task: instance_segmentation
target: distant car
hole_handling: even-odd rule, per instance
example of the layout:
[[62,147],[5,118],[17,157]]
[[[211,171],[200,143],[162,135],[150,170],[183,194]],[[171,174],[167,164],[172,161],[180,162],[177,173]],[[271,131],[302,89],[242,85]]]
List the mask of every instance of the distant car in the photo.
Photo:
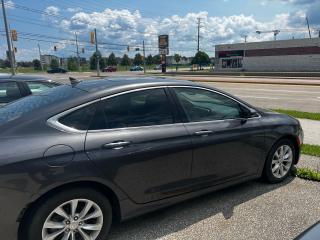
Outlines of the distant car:
[[143,67],[139,66],[134,66],[130,68],[130,71],[143,71],[144,70]]
[[49,89],[61,85],[61,84],[55,82],[50,79],[40,76],[36,76],[14,75],[16,76],[8,75],[0,75],[0,107],[23,97],[33,94],[48,90]]
[[117,71],[117,67],[113,66],[109,66],[105,68],[101,71],[104,72],[116,72]]
[[162,65],[160,63],[158,66],[157,64],[154,68],[154,70],[161,70],[162,69]]
[[61,67],[57,68],[53,68],[48,70],[47,73],[53,74],[56,73],[67,73],[68,71],[63,68],[59,68]]

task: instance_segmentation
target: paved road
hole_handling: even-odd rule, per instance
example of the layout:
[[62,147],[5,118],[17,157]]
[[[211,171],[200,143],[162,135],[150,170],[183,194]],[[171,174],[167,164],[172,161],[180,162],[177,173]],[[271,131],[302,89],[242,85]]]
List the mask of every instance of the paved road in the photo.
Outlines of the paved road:
[[163,210],[114,226],[112,229],[110,240],[154,240],[158,239],[165,240],[242,240],[253,240],[257,239],[266,240],[291,240],[311,225],[320,220],[320,192],[319,183],[311,182],[296,178],[288,180],[284,183],[275,185],[269,185],[258,181],[254,181],[210,194],[196,199],[181,203]]
[[[216,87],[226,91],[235,95],[256,106],[267,108],[275,108],[290,109],[311,112],[320,112],[320,86],[289,85],[271,84],[236,83],[218,82],[202,82],[204,84]],[[105,76],[141,76],[143,73],[120,72],[119,73],[103,74]],[[80,78],[92,78],[92,73],[87,73],[81,74],[73,73],[72,76]],[[50,76],[60,81],[65,82],[68,75],[62,75],[59,74]],[[232,82],[233,77],[225,77]],[[234,77],[235,82],[240,77]],[[201,80],[201,77],[197,77],[198,80]],[[202,78],[207,81],[206,77]],[[278,82],[282,82],[280,78]],[[271,79],[275,81],[275,78]],[[225,78],[221,76],[220,78]]]
[[206,82],[204,84],[216,87],[235,95],[256,106],[267,108],[275,108],[290,109],[302,111],[313,112],[320,112],[320,86],[312,86],[290,85],[261,84],[232,83],[210,83]]

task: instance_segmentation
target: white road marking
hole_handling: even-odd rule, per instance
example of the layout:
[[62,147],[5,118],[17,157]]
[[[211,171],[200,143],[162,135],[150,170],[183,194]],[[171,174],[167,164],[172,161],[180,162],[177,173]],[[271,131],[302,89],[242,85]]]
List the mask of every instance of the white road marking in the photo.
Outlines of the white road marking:
[[280,98],[267,97],[257,96],[246,96],[248,95],[244,96],[237,95],[238,97],[243,98],[255,98],[260,99],[258,98],[265,99],[279,100]]

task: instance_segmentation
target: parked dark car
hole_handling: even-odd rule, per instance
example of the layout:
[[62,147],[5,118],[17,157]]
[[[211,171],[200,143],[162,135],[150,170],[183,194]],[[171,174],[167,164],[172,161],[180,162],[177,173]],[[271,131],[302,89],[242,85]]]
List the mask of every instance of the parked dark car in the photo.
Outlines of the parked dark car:
[[2,239],[13,239],[34,240],[49,239],[53,240],[68,239],[72,236],[76,239],[106,239],[112,222],[125,220],[190,198],[263,176],[269,183],[277,183],[285,179],[294,165],[298,163],[303,136],[303,132],[298,121],[292,117],[256,108],[231,95],[216,89],[186,81],[153,78],[116,79],[96,80],[78,82],[73,79],[71,86],[65,85],[54,88],[42,94],[35,95],[19,100],[0,109],[0,198],[1,212],[0,229]]
[[63,68],[59,68],[61,67],[58,68],[54,68],[47,70],[47,73],[51,74],[58,73],[67,73],[68,71]]
[[113,66],[109,66],[105,68],[101,71],[104,72],[116,72],[117,71],[117,67]]
[[14,76],[10,75],[0,75],[0,107],[8,103],[29,95],[41,92],[60,85],[50,79],[41,76],[15,75]]
[[130,68],[130,71],[142,71],[145,69],[143,67],[139,66],[134,66]]

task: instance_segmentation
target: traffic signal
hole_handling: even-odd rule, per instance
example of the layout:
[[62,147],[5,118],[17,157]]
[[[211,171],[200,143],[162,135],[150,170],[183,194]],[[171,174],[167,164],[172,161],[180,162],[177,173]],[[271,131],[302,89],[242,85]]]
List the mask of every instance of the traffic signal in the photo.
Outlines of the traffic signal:
[[18,35],[16,30],[11,30],[11,37],[12,41],[18,41]]
[[85,53],[85,49],[83,47],[81,50],[82,53]]
[[57,51],[57,46],[54,46],[54,51]]
[[129,52],[130,51],[130,47],[128,45],[127,47],[127,51]]
[[91,31],[93,32],[90,32],[90,42],[91,44],[95,44],[95,32]]
[[17,53],[17,47],[14,47],[14,52]]
[[140,48],[136,48],[135,51],[140,51]]

